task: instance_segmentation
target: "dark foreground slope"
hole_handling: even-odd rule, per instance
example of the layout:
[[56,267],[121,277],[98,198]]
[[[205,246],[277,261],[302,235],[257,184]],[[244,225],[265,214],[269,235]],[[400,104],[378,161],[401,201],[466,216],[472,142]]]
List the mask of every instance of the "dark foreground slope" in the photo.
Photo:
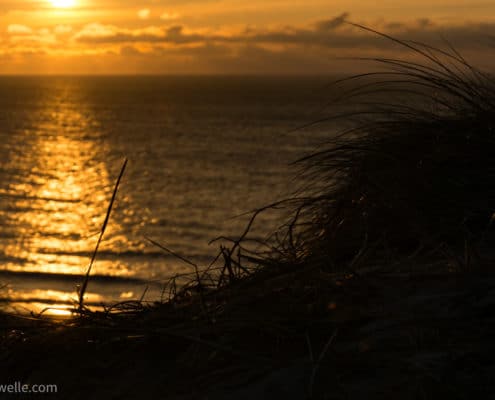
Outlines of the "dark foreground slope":
[[47,397],[79,399],[338,399],[453,399],[488,398],[495,393],[495,383],[492,378],[495,371],[495,273],[482,270],[464,272],[426,273],[378,273],[357,277],[337,277],[318,271],[297,271],[251,283],[245,282],[223,290],[223,308],[215,313],[213,322],[183,306],[168,308],[164,306],[117,318],[93,317],[57,327],[42,321],[3,317],[2,348],[0,367],[2,383],[20,381],[33,384],[56,383],[60,394]]

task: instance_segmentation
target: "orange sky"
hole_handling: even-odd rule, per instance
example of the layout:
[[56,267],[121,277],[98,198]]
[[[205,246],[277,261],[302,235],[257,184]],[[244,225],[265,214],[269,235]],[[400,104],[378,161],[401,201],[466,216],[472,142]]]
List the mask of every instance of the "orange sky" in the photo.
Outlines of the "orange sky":
[[0,0],[0,73],[43,74],[121,74],[150,73],[324,73],[359,69],[355,63],[342,58],[380,55],[397,56],[401,50],[389,42],[345,24],[344,18],[403,38],[438,43],[442,35],[477,64],[492,68],[495,57],[488,57],[486,51],[495,45],[495,1],[459,0],[454,1],[434,0],[384,0],[378,1],[356,0],[152,0],[145,1],[117,0]]

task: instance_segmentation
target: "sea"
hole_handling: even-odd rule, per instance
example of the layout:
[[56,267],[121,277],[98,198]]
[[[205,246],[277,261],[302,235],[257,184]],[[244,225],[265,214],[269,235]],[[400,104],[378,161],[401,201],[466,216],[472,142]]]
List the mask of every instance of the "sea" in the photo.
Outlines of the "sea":
[[[207,266],[219,251],[218,243],[212,240],[221,236],[235,238],[242,233],[254,209],[284,198],[299,184],[294,161],[312,152],[332,134],[333,127],[316,123],[329,96],[328,87],[334,77],[172,76],[69,77],[3,76],[0,82],[0,307],[12,312],[66,315],[77,300],[77,287],[82,283],[104,222],[116,181],[124,161],[128,161],[91,274],[86,297],[87,305],[100,306],[138,299],[151,302],[163,300],[162,286],[174,275],[191,272],[192,265]],[[277,226],[276,217],[261,215],[252,234],[261,239]]]

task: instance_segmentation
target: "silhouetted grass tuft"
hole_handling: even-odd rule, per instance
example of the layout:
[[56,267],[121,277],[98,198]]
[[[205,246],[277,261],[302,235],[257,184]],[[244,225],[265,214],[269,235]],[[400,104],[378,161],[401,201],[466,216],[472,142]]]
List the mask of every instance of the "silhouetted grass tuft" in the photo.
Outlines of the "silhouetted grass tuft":
[[383,71],[359,75],[337,81],[331,88],[341,95],[334,101],[348,106],[346,112],[328,115],[315,123],[344,119],[351,127],[330,138],[325,148],[298,161],[305,184],[290,203],[296,210],[293,221],[284,228],[289,231],[283,243],[286,247],[297,235],[299,260],[328,267],[355,270],[364,264],[397,261],[406,257],[425,255],[429,257],[450,255],[458,260],[477,257],[487,238],[495,205],[495,159],[493,152],[495,141],[495,82],[492,76],[480,71],[468,63],[453,47],[446,43],[446,50],[419,43],[397,39],[361,26],[355,25],[389,40],[411,51],[418,61],[377,57],[370,59],[383,66]]

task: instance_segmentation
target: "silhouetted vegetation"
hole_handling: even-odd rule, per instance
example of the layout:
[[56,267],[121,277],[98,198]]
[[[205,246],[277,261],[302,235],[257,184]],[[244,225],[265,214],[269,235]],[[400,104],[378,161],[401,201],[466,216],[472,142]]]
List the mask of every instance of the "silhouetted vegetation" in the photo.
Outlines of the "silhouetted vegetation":
[[[448,255],[464,261],[480,255],[480,249],[489,233],[495,201],[495,188],[492,183],[495,176],[495,159],[491,154],[494,143],[495,85],[493,77],[474,68],[451,46],[445,50],[418,43],[400,40],[375,32],[410,50],[424,62],[376,57],[375,62],[383,65],[385,71],[358,75],[336,82],[334,86],[342,86],[344,94],[334,101],[352,103],[355,107],[345,114],[331,115],[321,121],[344,118],[352,123],[350,128],[331,138],[325,148],[300,160],[303,181],[307,182],[299,198],[292,200],[297,209],[289,237],[297,237],[298,260],[339,269],[354,270],[364,263],[369,268],[370,258],[382,265],[399,262],[406,257],[444,258]],[[346,90],[351,81],[356,84]]]

